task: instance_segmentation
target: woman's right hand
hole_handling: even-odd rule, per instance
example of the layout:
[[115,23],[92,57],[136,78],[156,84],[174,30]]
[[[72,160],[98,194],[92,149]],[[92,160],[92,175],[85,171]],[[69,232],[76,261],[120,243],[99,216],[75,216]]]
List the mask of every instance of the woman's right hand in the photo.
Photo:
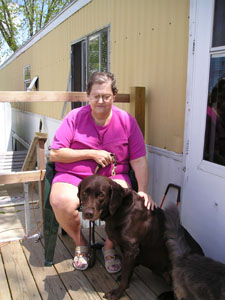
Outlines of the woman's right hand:
[[99,165],[104,168],[105,167],[111,164],[112,162],[113,164],[113,157],[111,153],[107,151],[103,150],[93,150],[95,151],[94,154],[93,158],[96,162]]
[[75,162],[78,161],[91,159],[95,161],[99,165],[104,168],[112,163],[113,163],[113,157],[110,152],[103,150],[87,149],[81,150],[66,148],[62,148],[57,150],[53,149],[50,150],[50,161],[56,162],[69,163]]

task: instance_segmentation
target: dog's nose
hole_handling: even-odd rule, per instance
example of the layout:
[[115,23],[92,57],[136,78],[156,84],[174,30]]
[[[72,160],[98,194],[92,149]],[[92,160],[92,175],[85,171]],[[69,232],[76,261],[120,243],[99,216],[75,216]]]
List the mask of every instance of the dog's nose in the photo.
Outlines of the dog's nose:
[[84,211],[84,217],[87,219],[92,219],[94,214],[93,213],[93,209],[91,208],[87,209]]

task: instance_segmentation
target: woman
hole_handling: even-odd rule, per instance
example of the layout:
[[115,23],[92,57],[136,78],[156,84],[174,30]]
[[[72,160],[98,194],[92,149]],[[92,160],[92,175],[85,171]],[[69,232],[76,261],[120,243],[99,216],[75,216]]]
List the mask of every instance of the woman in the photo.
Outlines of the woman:
[[[97,165],[100,165],[99,174],[109,177],[126,188],[130,186],[129,171],[129,164],[133,167],[138,184],[138,193],[145,199],[145,206],[149,209],[154,209],[155,204],[147,193],[148,175],[148,171],[145,146],[143,137],[135,119],[126,112],[113,106],[117,90],[115,83],[114,75],[110,73],[96,72],[91,77],[87,86],[87,94],[90,101],[89,105],[72,110],[66,117],[56,132],[51,147],[50,156],[50,160],[55,162],[56,174],[53,181],[50,198],[51,204],[58,222],[61,226],[72,238],[76,244],[74,261],[73,264],[76,269],[85,270],[88,266],[88,262],[87,257],[88,251],[85,240],[80,229],[80,219],[78,211],[79,204],[79,200],[77,196],[78,185],[83,178],[94,173]],[[113,273],[120,271],[121,267],[119,259],[115,255],[114,247],[111,241],[107,237],[103,250],[105,262],[105,266],[108,272]],[[111,177],[111,173],[113,166],[113,161],[112,152],[116,157],[117,162],[116,175]]]

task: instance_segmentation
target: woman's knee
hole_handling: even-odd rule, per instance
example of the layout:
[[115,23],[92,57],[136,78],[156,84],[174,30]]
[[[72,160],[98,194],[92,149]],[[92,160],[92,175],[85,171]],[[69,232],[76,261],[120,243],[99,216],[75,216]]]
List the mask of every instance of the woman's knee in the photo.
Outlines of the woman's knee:
[[51,190],[50,197],[50,203],[54,210],[77,210],[79,207],[79,200],[77,196],[77,187],[73,186],[67,186],[67,183],[64,187],[63,183],[62,185],[58,184],[58,183],[53,185]]

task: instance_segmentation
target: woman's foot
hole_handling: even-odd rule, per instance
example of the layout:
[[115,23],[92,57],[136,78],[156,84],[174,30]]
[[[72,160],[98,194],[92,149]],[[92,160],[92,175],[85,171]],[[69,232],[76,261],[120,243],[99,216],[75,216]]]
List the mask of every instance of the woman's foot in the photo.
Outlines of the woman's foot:
[[87,269],[88,267],[88,247],[86,246],[77,246],[75,249],[75,256],[73,262],[73,267],[78,270],[82,270],[82,271]]
[[116,273],[120,271],[121,269],[121,264],[120,260],[116,254],[115,249],[109,249],[105,250],[103,246],[102,250],[104,258],[105,263],[105,267],[108,272],[111,273]]

